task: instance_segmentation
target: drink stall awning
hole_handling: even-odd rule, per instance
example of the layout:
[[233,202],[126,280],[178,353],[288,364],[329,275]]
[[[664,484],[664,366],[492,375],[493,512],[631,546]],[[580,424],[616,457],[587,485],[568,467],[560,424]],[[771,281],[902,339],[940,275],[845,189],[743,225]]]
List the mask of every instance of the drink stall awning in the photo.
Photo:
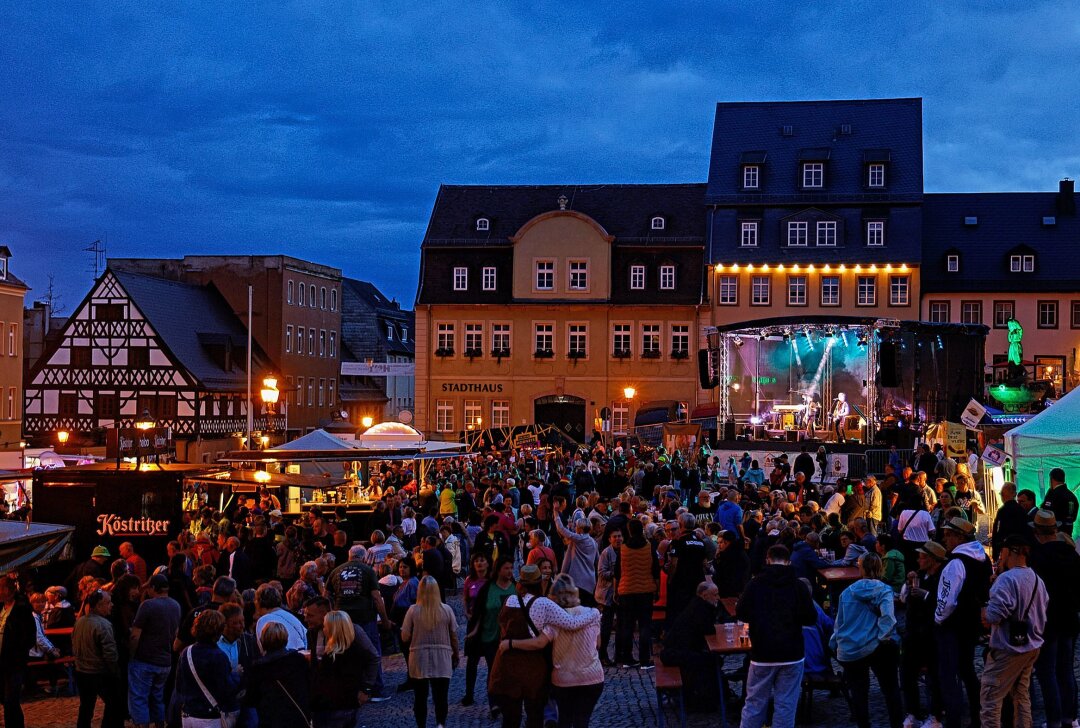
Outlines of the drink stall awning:
[[28,568],[44,564],[56,556],[68,542],[75,528],[71,526],[45,523],[29,523],[22,521],[0,520],[0,573],[5,573],[22,568]]

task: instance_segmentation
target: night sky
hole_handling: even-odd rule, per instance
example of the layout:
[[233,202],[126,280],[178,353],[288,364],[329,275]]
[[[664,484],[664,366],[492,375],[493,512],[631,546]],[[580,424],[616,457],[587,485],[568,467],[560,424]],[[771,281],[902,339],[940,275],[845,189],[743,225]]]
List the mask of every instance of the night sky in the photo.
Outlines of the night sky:
[[343,268],[345,275],[367,279],[411,308],[415,292],[420,244],[439,183],[705,182],[716,101],[924,96],[925,174],[927,191],[1055,190],[1060,177],[1080,174],[1080,74],[1080,4],[1070,1],[875,2],[523,3],[275,2],[78,2],[5,3],[0,13],[0,241],[13,249],[12,271],[33,286],[28,302],[43,296],[51,274],[68,313],[87,292],[92,258],[81,250],[101,238],[113,257],[229,253],[290,254]]

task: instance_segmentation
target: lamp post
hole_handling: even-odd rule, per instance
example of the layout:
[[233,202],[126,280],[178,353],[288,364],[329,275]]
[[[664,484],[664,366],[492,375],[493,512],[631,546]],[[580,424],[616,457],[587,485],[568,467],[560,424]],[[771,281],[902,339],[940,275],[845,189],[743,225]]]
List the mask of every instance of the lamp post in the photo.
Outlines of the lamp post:
[[[628,435],[632,427],[631,422],[632,424],[631,412],[632,402],[637,393],[635,388],[632,386],[627,386],[623,388],[624,399],[626,403],[627,418],[626,429]],[[629,445],[629,438],[627,443]]]
[[[277,378],[273,376],[268,376],[263,379],[260,391],[260,396],[263,403],[267,418],[266,431],[271,434],[274,430],[274,419],[276,407],[280,397],[280,391],[277,386],[278,382]],[[262,446],[264,450],[269,442],[269,437],[263,436],[260,441]]]
[[57,441],[60,446],[66,445],[69,439],[70,435],[69,431],[63,430],[57,431]]

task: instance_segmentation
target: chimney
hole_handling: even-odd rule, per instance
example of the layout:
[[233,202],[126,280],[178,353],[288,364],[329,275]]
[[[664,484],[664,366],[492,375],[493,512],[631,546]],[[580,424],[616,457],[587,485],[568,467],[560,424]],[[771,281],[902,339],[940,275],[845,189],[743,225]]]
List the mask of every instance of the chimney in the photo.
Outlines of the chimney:
[[1057,212],[1059,216],[1076,216],[1076,202],[1074,190],[1074,181],[1068,177],[1059,181],[1059,190],[1056,202]]

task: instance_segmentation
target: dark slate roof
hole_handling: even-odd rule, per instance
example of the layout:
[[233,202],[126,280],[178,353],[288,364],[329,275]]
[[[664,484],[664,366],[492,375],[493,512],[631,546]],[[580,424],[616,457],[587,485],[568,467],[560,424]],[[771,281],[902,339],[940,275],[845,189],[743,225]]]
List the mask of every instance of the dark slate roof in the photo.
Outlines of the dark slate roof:
[[[956,292],[1006,291],[1029,292],[1078,292],[1080,288],[1080,222],[1075,214],[1061,214],[1057,208],[1059,193],[950,193],[925,195],[923,207],[923,257],[920,284],[924,293],[947,291]],[[1009,255],[1035,253],[1035,271],[1030,273],[1013,273],[1009,271]],[[960,255],[959,273],[947,273],[946,257],[951,253]],[[977,217],[977,225],[965,225],[965,218]],[[1044,224],[1043,217],[1054,217],[1054,225]],[[1073,193],[1074,207],[1080,196]]]
[[[377,361],[385,361],[388,354],[414,356],[415,332],[413,311],[402,311],[399,303],[389,299],[372,283],[350,278],[342,278],[342,330],[342,361],[363,361],[370,357]],[[386,335],[386,322],[394,322],[396,329],[394,340],[390,341]],[[408,330],[409,341],[400,341],[400,331],[403,324]]]
[[[825,195],[814,191],[813,196],[851,199],[853,195],[896,200],[908,199],[917,200],[923,189],[922,164],[922,102],[920,98],[895,99],[717,103],[706,203],[744,203],[749,198],[766,203],[805,194],[797,185],[799,159],[827,160]],[[863,185],[862,173],[865,161],[888,159],[886,192],[868,192]],[[742,193],[739,173],[741,164],[759,161],[763,154],[765,158],[762,192],[753,194]],[[783,134],[784,126],[791,126],[790,137]],[[851,128],[849,133],[842,133],[845,125]]]
[[[424,239],[423,246],[446,245],[509,245],[509,239],[529,220],[541,214],[559,210],[559,196],[567,197],[566,208],[588,215],[616,238],[615,242],[644,243],[651,245],[700,245],[704,238],[705,222],[702,206],[705,184],[598,184],[591,185],[494,186],[441,185]],[[651,219],[656,216],[665,217],[665,230],[651,230]],[[482,216],[491,222],[487,232],[476,231],[476,220]]]
[[[126,272],[109,271],[116,278],[162,340],[177,365],[183,366],[204,388],[230,390],[246,387],[246,376],[243,366],[246,360],[247,333],[244,326],[214,286],[199,286]],[[224,370],[207,349],[205,343],[231,342],[236,362],[230,370]],[[253,366],[256,371],[269,367],[268,359],[256,343],[253,347]]]

